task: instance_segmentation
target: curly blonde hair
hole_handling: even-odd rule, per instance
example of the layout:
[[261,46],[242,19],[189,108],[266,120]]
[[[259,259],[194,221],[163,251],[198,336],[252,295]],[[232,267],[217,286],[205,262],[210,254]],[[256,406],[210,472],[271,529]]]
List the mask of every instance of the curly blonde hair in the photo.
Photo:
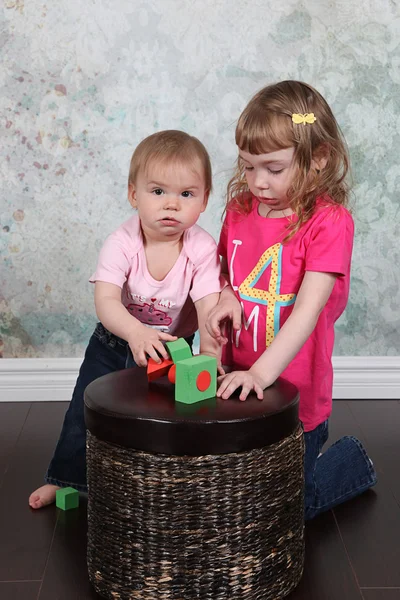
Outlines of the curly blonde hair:
[[[284,241],[289,240],[314,213],[317,197],[325,197],[329,203],[347,206],[349,198],[349,188],[346,178],[349,171],[349,160],[347,147],[343,135],[329,106],[320,93],[306,83],[290,80],[267,86],[259,91],[250,101],[240,116],[237,125],[235,135],[236,145],[242,150],[256,155],[294,147],[294,160],[297,166],[297,171],[288,191],[288,198],[290,207],[297,217],[288,226],[288,235]],[[239,156],[237,166],[227,189],[227,206],[246,216],[251,210],[252,200],[246,180],[244,166]],[[292,120],[293,113],[314,113],[316,120],[313,124],[294,124]],[[327,157],[327,164],[320,172],[312,167],[312,159],[322,153]]]

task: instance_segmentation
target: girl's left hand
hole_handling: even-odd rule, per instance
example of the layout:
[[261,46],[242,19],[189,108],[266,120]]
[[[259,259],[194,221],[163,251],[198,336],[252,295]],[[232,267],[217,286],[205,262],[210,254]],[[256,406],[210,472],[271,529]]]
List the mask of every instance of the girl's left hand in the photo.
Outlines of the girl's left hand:
[[253,390],[256,394],[258,399],[263,400],[263,391],[264,383],[250,371],[234,371],[218,378],[219,387],[217,391],[217,397],[221,397],[224,399],[228,399],[237,388],[242,387],[242,390],[240,394],[239,399],[243,401],[247,398],[248,394]]
[[212,358],[217,358],[217,372],[220,376],[224,376],[226,373],[226,372],[221,362],[221,361],[220,357],[217,357],[214,353],[210,352],[202,351],[201,350],[200,355],[214,357]]

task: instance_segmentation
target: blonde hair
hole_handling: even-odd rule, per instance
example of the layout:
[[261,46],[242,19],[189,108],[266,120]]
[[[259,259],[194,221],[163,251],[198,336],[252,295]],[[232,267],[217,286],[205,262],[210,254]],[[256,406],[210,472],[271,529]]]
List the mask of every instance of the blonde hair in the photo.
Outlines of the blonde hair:
[[[297,172],[288,190],[288,198],[290,207],[298,218],[288,225],[289,234],[284,241],[289,240],[314,213],[317,197],[325,197],[330,204],[348,205],[349,186],[345,180],[349,170],[349,159],[346,143],[330,107],[320,93],[309,85],[302,82],[289,80],[268,86],[259,91],[250,101],[240,116],[237,124],[235,136],[237,146],[242,150],[251,154],[263,154],[291,147],[294,147],[294,160],[297,167]],[[252,201],[246,181],[244,167],[239,157],[236,170],[228,185],[227,194],[227,204],[246,216],[251,210]],[[292,113],[314,113],[316,120],[313,124],[296,124],[292,122]],[[328,164],[319,172],[311,167],[312,160],[320,152],[325,152]]]
[[135,183],[139,173],[147,170],[150,164],[154,162],[161,166],[166,166],[173,163],[189,167],[198,172],[199,161],[203,172],[206,191],[210,192],[212,188],[212,172],[210,158],[206,149],[202,143],[195,137],[189,135],[183,131],[173,130],[165,130],[151,135],[142,140],[136,148],[131,158],[128,183]]

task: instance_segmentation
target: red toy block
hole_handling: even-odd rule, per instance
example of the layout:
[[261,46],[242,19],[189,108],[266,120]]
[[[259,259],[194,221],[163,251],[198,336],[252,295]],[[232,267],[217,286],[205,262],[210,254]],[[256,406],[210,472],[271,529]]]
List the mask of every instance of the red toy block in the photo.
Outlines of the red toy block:
[[154,359],[148,358],[147,373],[148,381],[153,381],[165,375],[167,375],[170,368],[174,364],[172,360],[168,360],[164,359],[161,363],[156,363]]
[[177,383],[176,382],[176,366],[174,363],[169,370],[168,373],[168,380],[173,384]]

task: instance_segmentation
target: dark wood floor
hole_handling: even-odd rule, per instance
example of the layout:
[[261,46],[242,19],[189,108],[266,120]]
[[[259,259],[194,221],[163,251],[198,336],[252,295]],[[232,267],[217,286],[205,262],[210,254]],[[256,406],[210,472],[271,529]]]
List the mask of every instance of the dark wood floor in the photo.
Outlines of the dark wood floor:
[[[379,482],[375,489],[352,501],[315,519],[306,526],[306,563],[304,576],[297,590],[290,596],[290,600],[400,600],[400,401],[339,401],[335,403],[331,424],[331,442],[345,434],[355,434],[365,443],[377,469]],[[66,405],[62,403],[0,403],[0,600],[82,600],[98,598],[91,588],[87,578],[85,558],[86,508],[84,500],[79,509],[64,513],[53,506],[39,511],[32,511],[27,504],[28,495],[41,481],[56,441]]]

